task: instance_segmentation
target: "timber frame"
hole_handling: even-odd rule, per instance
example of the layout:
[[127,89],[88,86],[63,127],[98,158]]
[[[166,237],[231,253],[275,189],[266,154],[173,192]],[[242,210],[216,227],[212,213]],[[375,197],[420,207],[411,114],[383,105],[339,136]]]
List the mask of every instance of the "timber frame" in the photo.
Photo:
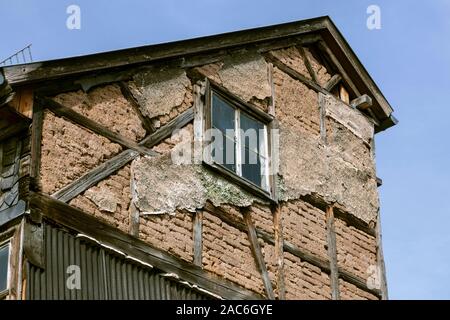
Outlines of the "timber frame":
[[[377,132],[384,130],[397,123],[391,107],[330,19],[325,17],[276,26],[235,32],[221,35],[74,58],[3,68],[6,77],[14,89],[39,82],[39,89],[34,92],[34,103],[32,109],[30,188],[33,192],[21,204],[4,223],[9,223],[21,215],[28,214],[24,230],[26,239],[37,230],[31,230],[28,224],[38,225],[45,219],[60,226],[89,236],[114,248],[125,251],[139,259],[167,272],[173,272],[185,280],[217,294],[226,299],[259,299],[264,298],[229,281],[224,280],[202,269],[202,241],[203,213],[207,212],[248,235],[252,253],[263,281],[266,299],[286,299],[283,269],[284,251],[289,253],[317,267],[330,276],[331,299],[340,300],[339,278],[379,298],[387,299],[387,289],[381,243],[380,221],[370,224],[356,218],[337,204],[326,202],[314,194],[303,196],[301,200],[321,210],[325,216],[327,229],[327,259],[321,258],[284,240],[280,215],[284,203],[277,200],[277,189],[271,190],[270,198],[259,190],[253,190],[254,194],[265,200],[269,200],[275,226],[273,235],[256,227],[248,208],[241,208],[242,220],[238,222],[221,209],[209,203],[201,210],[195,211],[193,224],[194,256],[191,264],[151,246],[136,238],[139,232],[139,216],[132,218],[133,223],[128,235],[69,205],[70,201],[129,163],[140,155],[153,156],[160,155],[151,149],[172,135],[174,131],[205,116],[198,109],[205,94],[204,76],[194,87],[194,105],[157,130],[140,112],[139,105],[125,82],[135,72],[151,62],[163,63],[169,60],[185,69],[219,60],[229,50],[234,50],[244,46],[252,46],[262,53],[269,65],[269,77],[271,81],[273,67],[277,68],[319,94],[329,94],[341,84],[355,97],[348,105],[359,110],[367,117],[373,120]],[[41,193],[39,178],[43,116],[44,110],[49,110],[59,117],[63,117],[124,147],[124,151],[92,169],[81,177],[49,196]],[[139,116],[147,135],[139,142],[131,141],[50,98],[54,94],[81,88],[87,90],[95,85],[118,83],[123,94]],[[382,270],[381,289],[370,288],[366,281],[339,267],[337,263],[335,219],[339,219],[361,231],[377,239],[377,266]],[[297,44],[315,45],[324,52],[339,71],[325,85],[319,85],[316,75],[302,47]],[[273,49],[291,46],[295,42],[304,61],[311,79],[305,77],[269,53]],[[276,297],[262,254],[260,240],[275,246],[277,260]],[[275,110],[275,98],[273,94],[267,114],[251,106],[245,105],[276,127]],[[42,253],[28,243],[24,249],[27,259],[39,267]],[[27,118],[20,130],[27,128],[31,122]],[[24,118],[22,114],[9,110],[15,117]],[[216,90],[223,90],[219,86],[211,82]],[[194,135],[198,139],[198,129],[194,127]],[[0,113],[7,109],[1,106]],[[123,56],[130,57],[125,62]],[[230,92],[225,95],[233,97]]]
[[[397,120],[392,116],[393,110],[377,86],[333,22],[328,16],[261,28],[252,29],[193,39],[96,54],[81,57],[69,58],[37,63],[2,68],[11,86],[19,86],[39,82],[48,82],[47,92],[79,88],[87,89],[101,82],[113,82],[125,80],[130,77],[131,72],[130,67],[140,68],[145,63],[168,60],[173,60],[181,67],[185,68],[216,61],[224,51],[245,46],[254,46],[261,52],[272,50],[277,47],[286,47],[294,41],[308,43],[317,43],[328,55],[338,68],[348,87],[359,97],[362,94],[367,94],[373,98],[373,112],[379,125],[375,128],[377,132],[382,131],[396,124]],[[83,80],[74,82],[60,82],[55,85],[53,80],[66,78],[70,76],[83,76],[88,74],[95,74]],[[105,75],[105,71],[109,71],[110,75]],[[129,71],[122,71],[126,66]]]

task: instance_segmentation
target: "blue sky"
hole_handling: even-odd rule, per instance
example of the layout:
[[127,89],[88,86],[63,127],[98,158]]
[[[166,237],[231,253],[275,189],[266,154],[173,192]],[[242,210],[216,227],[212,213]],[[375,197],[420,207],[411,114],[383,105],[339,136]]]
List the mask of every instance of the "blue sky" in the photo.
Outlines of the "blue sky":
[[[450,106],[447,95],[450,88],[450,1],[443,0],[421,1],[408,0],[386,1],[344,0],[280,1],[196,0],[186,1],[80,0],[62,1],[0,0],[0,19],[2,26],[2,39],[0,47],[0,61],[31,42],[35,60],[46,60],[176,40],[327,15],[333,19],[394,108],[399,125],[377,136],[377,157],[378,175],[385,181],[381,189],[383,239],[390,297],[394,299],[450,299],[450,235],[448,227],[450,223],[450,200],[449,139]],[[81,7],[81,30],[66,29],[66,7],[75,3]],[[373,3],[381,8],[381,30],[371,30],[366,27],[367,7]]]

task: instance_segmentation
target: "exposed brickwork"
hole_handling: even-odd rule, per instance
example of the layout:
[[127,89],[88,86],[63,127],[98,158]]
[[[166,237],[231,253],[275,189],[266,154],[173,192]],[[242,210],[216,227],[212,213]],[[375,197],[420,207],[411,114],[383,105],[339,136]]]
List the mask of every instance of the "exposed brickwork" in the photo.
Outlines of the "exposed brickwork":
[[324,212],[301,200],[296,200],[291,202],[283,204],[281,213],[283,228],[283,235],[285,240],[291,242],[297,247],[312,253],[325,259],[328,259],[327,248],[326,250],[327,239],[325,213]]
[[86,93],[80,90],[75,92],[63,93],[53,98],[63,105],[72,108],[76,111],[106,127],[113,131],[133,140],[140,140],[144,137],[146,133],[138,116],[130,103],[122,94],[118,85],[106,85],[108,86],[98,87]]
[[285,252],[284,256],[285,274],[286,298],[289,300],[326,300],[331,298],[331,289],[329,276],[321,271],[320,268],[314,266],[306,262],[301,261],[299,258],[289,253]]
[[174,215],[169,215],[165,214],[161,215],[148,215],[140,218],[140,225],[139,238],[156,248],[158,248],[168,252],[188,262],[193,262],[193,217],[192,213],[182,211],[184,212],[178,212]]
[[269,206],[263,205],[256,203],[254,203],[250,208],[252,219],[256,228],[266,231],[268,233],[273,236],[274,232],[274,229],[273,216]]
[[352,284],[351,284],[340,279],[339,283],[340,295],[341,299],[344,300],[379,300],[378,297],[377,297],[372,294],[360,289]]
[[91,132],[61,118],[56,117],[51,113],[46,111],[44,115],[42,144],[41,177],[43,192],[50,194],[60,189],[111,157],[119,153],[122,149],[120,145],[111,142],[107,139]]
[[283,49],[275,50],[269,52],[273,55],[286,65],[298,72],[307,78],[311,80],[311,77],[303,59],[299,51],[296,47],[291,47]]
[[279,293],[277,285],[277,257],[275,251],[275,246],[271,245],[260,239],[259,240],[259,241],[264,259],[268,272],[272,287],[274,291],[275,297],[279,297]]
[[204,269],[213,272],[222,277],[263,295],[264,293],[264,288],[261,277],[254,260],[250,247],[247,234],[227,224],[220,219],[206,212],[203,214],[203,265]]
[[341,267],[349,272],[358,276],[366,280],[371,274],[369,267],[376,266],[376,238],[368,235],[352,226],[347,226],[341,219],[335,219],[335,225],[337,246],[338,266]]
[[89,213],[103,221],[112,225],[127,233],[129,232],[129,208],[131,199],[130,186],[130,165],[127,165],[115,174],[109,177],[70,201],[70,205],[71,205],[80,209],[87,213]]
[[317,80],[321,86],[325,85],[326,82],[331,79],[331,75],[329,74],[327,69],[321,64],[318,58],[314,55],[312,50],[308,48],[305,48],[305,53],[311,64],[312,68],[316,74]]
[[308,88],[299,81],[295,80],[277,68],[274,68],[275,102],[275,106],[276,116],[283,125],[295,131],[300,131],[308,133],[314,136],[320,136],[320,116],[318,104],[318,96],[316,92]]

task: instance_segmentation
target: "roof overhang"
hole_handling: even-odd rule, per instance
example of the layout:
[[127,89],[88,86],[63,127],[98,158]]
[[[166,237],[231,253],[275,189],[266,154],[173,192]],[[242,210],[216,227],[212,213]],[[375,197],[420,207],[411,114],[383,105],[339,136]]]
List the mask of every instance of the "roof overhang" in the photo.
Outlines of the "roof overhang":
[[245,30],[186,40],[146,46],[89,55],[27,64],[4,67],[4,73],[9,82],[13,87],[28,84],[90,73],[146,64],[150,62],[168,59],[181,58],[194,55],[207,53],[293,37],[300,37],[312,34],[320,35],[346,71],[361,93],[370,95],[373,100],[373,110],[379,124],[377,132],[382,131],[396,124],[397,120],[392,115],[393,109],[360,61],[330,18],[326,16],[311,19],[271,26]]

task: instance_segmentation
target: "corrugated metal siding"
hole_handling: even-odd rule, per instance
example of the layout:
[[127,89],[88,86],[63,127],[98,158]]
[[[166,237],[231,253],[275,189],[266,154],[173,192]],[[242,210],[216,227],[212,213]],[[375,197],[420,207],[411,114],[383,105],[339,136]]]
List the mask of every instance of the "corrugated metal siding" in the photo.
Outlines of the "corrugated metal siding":
[[[166,300],[170,299],[185,300],[200,300],[211,299],[211,297],[167,277],[162,276],[160,271],[136,263],[102,247],[96,245],[81,238],[77,238],[65,231],[46,224],[44,245],[45,259],[45,271],[29,263],[27,279],[27,298],[33,300],[50,300],[55,299],[60,300],[111,299],[120,300],[124,299],[145,300]],[[81,273],[81,290],[69,290],[66,283],[68,277],[67,268],[71,265],[76,265],[80,267]]]

